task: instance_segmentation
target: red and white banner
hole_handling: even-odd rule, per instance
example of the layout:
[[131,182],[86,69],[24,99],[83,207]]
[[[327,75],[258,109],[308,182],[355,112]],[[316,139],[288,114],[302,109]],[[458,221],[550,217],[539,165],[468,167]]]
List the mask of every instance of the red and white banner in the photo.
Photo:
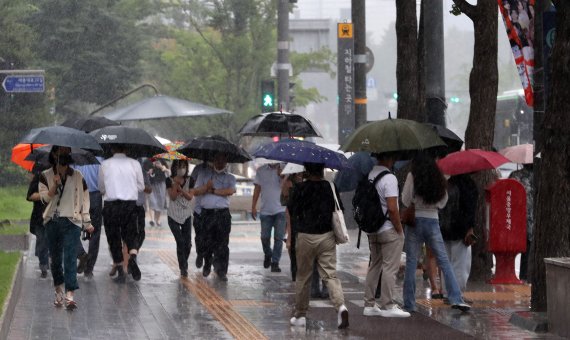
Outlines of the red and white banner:
[[521,80],[525,95],[526,102],[528,106],[533,107],[533,87],[534,57],[534,21],[535,13],[534,8],[535,4],[535,0],[497,0],[502,15],[517,68]]

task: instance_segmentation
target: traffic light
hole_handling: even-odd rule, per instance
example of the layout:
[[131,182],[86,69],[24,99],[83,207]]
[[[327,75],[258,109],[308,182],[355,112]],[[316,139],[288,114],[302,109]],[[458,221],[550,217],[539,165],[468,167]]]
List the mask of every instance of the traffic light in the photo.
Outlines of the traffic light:
[[458,103],[460,102],[460,98],[456,96],[452,96],[450,99],[450,102],[454,103]]
[[273,80],[261,80],[261,112],[271,112],[275,111],[275,84]]

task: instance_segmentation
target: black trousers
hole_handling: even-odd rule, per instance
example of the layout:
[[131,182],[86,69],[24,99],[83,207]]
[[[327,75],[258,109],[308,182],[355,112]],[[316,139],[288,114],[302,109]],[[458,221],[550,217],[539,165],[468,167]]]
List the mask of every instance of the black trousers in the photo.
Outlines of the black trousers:
[[103,217],[105,221],[105,229],[110,250],[114,263],[118,264],[123,262],[122,241],[125,243],[129,251],[134,249],[138,250],[139,237],[137,228],[136,201],[125,201],[117,200],[115,201],[105,201],[103,212]]
[[204,235],[201,224],[202,219],[201,215],[194,212],[193,215],[193,224],[195,233],[194,242],[195,240],[196,252],[197,256],[202,257],[204,257]]
[[146,236],[145,229],[145,213],[144,205],[139,206],[137,205],[135,209],[137,224],[138,242],[138,246],[137,251],[141,248]]
[[177,222],[170,217],[168,217],[168,224],[176,242],[177,252],[177,257],[180,271],[187,271],[188,267],[188,259],[190,255],[191,247],[192,246],[191,239],[192,218],[188,217],[185,222],[181,224]]
[[204,265],[207,269],[213,264],[214,270],[218,275],[223,275],[227,274],[229,259],[229,237],[231,230],[231,215],[229,209],[202,209],[200,223],[203,235],[204,257],[205,262]]

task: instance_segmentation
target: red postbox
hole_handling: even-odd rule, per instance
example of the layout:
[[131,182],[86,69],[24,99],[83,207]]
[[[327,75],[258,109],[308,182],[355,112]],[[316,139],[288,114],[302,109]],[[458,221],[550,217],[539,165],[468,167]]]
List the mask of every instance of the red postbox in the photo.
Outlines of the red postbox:
[[501,179],[490,185],[486,190],[486,194],[487,208],[488,248],[490,252],[494,253],[496,260],[496,268],[494,277],[488,282],[492,284],[521,284],[524,283],[515,276],[515,258],[517,254],[526,252],[526,227],[527,223],[526,196],[524,187],[517,181],[513,179]]

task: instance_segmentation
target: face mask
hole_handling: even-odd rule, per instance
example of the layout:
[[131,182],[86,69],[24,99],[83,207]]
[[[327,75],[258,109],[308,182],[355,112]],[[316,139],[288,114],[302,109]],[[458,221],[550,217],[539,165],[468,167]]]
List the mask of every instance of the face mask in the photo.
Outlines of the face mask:
[[72,163],[73,163],[73,159],[72,159],[71,155],[67,154],[63,154],[59,156],[58,160],[58,164],[62,166],[66,166]]
[[181,169],[177,169],[177,176],[178,176],[182,177],[186,175],[187,169],[183,168],[179,168]]
[[223,168],[219,170],[214,167],[214,171],[219,174],[222,173],[226,170],[226,167]]

